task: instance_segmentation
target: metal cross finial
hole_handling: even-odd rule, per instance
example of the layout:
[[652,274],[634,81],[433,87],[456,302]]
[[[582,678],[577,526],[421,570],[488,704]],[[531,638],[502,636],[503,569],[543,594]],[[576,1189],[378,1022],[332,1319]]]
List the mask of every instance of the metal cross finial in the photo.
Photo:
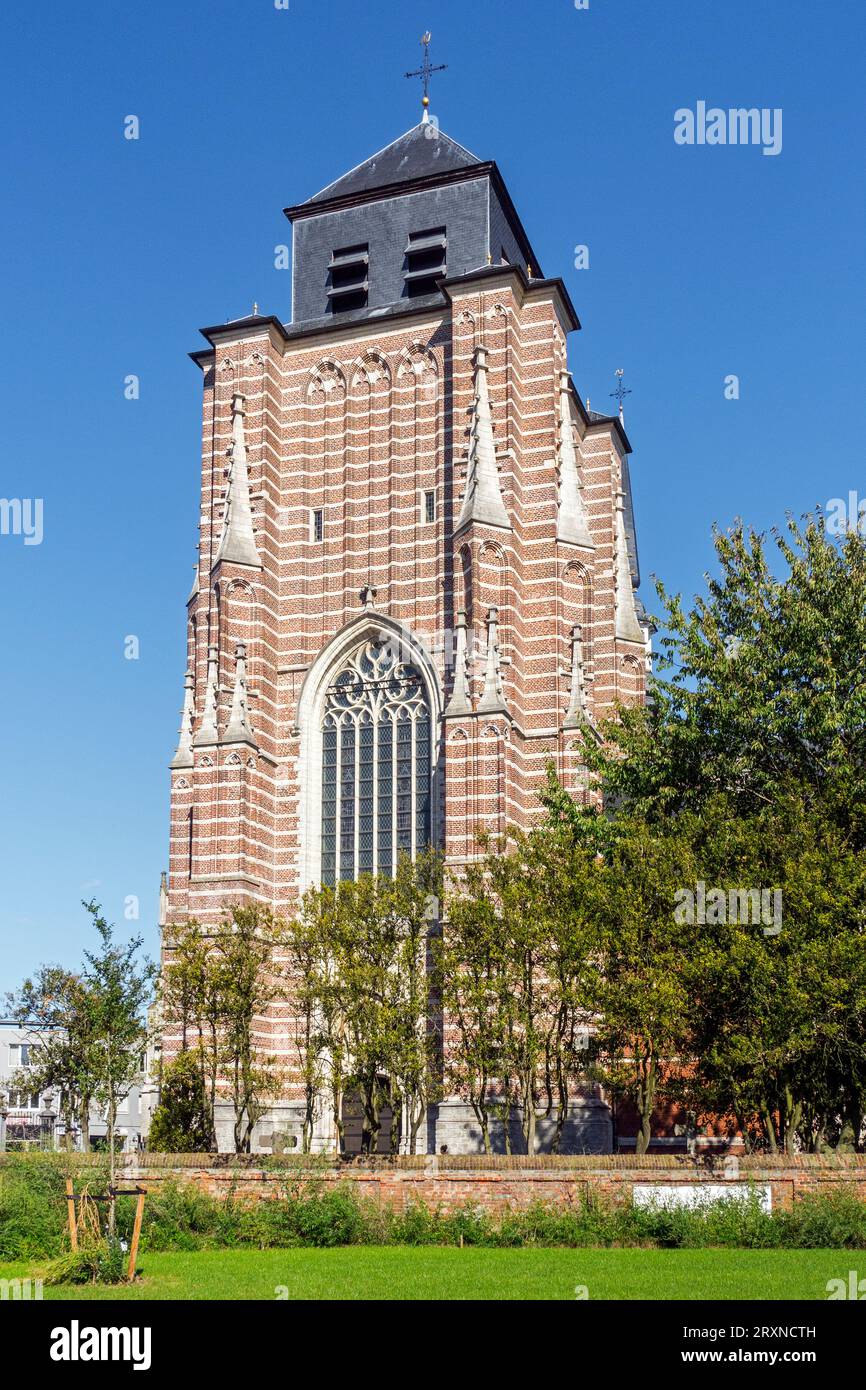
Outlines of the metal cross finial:
[[422,37],[420,41],[424,49],[424,60],[422,66],[417,70],[405,73],[406,78],[420,77],[423,82],[423,91],[422,104],[426,116],[429,105],[429,86],[432,73],[445,70],[448,65],[430,65],[429,48],[431,40],[431,34],[428,30]]
[[617,381],[617,385],[615,391],[610,393],[611,397],[617,399],[619,406],[619,414],[621,421],[623,417],[623,405],[625,396],[632,393],[630,388],[625,388],[623,383],[624,369],[616,369],[615,374]]

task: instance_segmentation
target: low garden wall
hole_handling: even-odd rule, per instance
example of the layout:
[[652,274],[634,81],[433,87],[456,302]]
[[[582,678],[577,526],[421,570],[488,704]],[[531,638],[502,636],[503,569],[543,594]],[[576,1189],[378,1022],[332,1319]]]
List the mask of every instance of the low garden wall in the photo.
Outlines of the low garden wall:
[[[668,1189],[709,1185],[734,1189],[750,1183],[769,1189],[773,1208],[789,1207],[807,1193],[831,1193],[847,1188],[866,1200],[866,1155],[801,1155],[776,1159],[766,1156],[729,1157],[688,1155],[529,1157],[439,1155],[342,1161],[297,1156],[177,1155],[144,1154],[124,1157],[119,1173],[120,1185],[135,1184],[154,1191],[169,1181],[192,1182],[210,1193],[255,1199],[279,1195],[289,1183],[351,1184],[359,1197],[403,1207],[414,1201],[450,1210],[470,1202],[493,1212],[508,1207],[525,1207],[534,1202],[574,1203],[586,1192],[614,1202],[630,1203],[636,1185]],[[74,1154],[71,1159],[84,1181],[88,1166],[104,1165],[104,1156]]]

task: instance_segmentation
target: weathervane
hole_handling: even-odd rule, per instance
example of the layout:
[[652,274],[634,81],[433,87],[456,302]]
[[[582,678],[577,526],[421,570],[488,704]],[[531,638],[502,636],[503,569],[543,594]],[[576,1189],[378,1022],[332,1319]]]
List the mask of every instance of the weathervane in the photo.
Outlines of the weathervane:
[[428,30],[422,37],[420,41],[424,49],[424,60],[422,66],[417,70],[405,73],[405,78],[413,78],[420,77],[423,82],[423,89],[422,105],[424,109],[423,119],[426,123],[429,119],[428,110],[430,104],[429,93],[430,78],[433,73],[445,70],[448,65],[430,65],[429,48],[431,40],[431,34]]
[[625,397],[632,392],[630,388],[625,388],[623,383],[624,369],[616,369],[615,374],[617,381],[617,386],[614,392],[610,393],[611,397],[617,399],[619,406],[619,413],[620,421],[623,422],[623,405]]

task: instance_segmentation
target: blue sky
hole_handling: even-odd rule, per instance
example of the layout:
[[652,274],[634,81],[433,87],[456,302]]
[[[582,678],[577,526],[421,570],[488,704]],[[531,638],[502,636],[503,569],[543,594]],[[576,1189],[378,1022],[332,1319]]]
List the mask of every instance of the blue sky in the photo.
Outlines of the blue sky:
[[[483,158],[497,159],[547,275],[564,275],[584,327],[569,347],[576,384],[595,408],[608,409],[615,369],[623,366],[645,600],[651,605],[650,573],[692,595],[711,560],[710,527],[740,515],[761,528],[853,489],[866,492],[862,455],[864,275],[863,83],[866,7],[854,0],[742,0],[684,5],[636,0],[514,2],[291,0],[287,11],[266,0],[151,0],[146,4],[5,0],[0,100],[7,198],[0,228],[3,424],[1,496],[44,499],[43,544],[0,535],[0,787],[0,993],[42,960],[78,961],[88,927],[79,899],[95,895],[124,932],[137,926],[155,952],[158,875],[167,862],[168,770],[182,693],[185,600],[191,580],[198,508],[200,376],[185,354],[201,344],[196,329],[251,309],[289,317],[290,273],[274,269],[274,246],[289,239],[281,207],[302,200],[415,123],[420,91],[402,75],[419,61],[422,30],[433,29],[432,60],[450,65],[434,82],[432,107],[443,129]],[[783,152],[766,158],[759,147],[677,146],[673,112],[707,104],[783,109]],[[123,139],[124,117],[139,116],[140,140]],[[140,399],[124,399],[126,375],[140,377]],[[574,247],[589,246],[589,270],[574,269]],[[140,921],[124,921],[125,899],[139,898]],[[725,400],[727,375],[740,377],[740,400]],[[126,636],[139,638],[139,660],[124,659]]]

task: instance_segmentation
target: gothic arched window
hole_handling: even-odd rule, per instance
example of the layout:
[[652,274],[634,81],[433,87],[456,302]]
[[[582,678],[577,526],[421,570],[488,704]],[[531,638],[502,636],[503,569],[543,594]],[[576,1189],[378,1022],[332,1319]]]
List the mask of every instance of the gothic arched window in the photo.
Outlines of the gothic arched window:
[[387,641],[368,641],[348,659],[327,689],[322,724],[322,882],[328,885],[366,873],[392,874],[401,852],[414,856],[429,844],[431,836],[431,713],[423,679],[417,667],[404,662]]

